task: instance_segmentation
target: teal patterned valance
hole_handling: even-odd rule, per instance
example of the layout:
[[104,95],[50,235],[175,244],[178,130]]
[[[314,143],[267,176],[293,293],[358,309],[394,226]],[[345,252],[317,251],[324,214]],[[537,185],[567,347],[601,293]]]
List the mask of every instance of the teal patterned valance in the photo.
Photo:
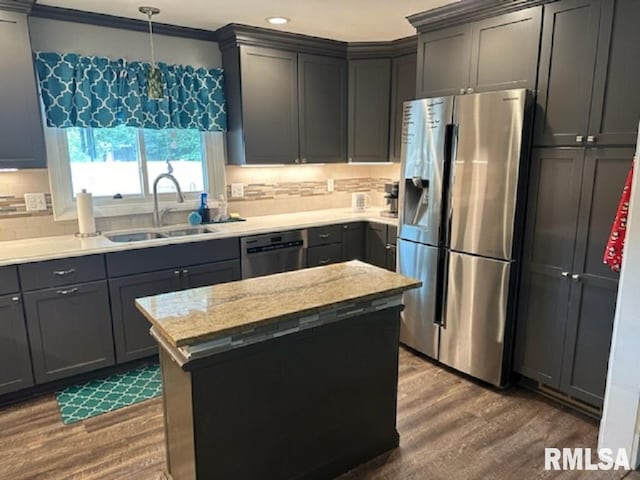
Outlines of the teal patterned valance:
[[35,59],[40,88],[48,126],[61,128],[76,127],[106,128],[120,126],[154,129],[176,128],[181,129],[196,129],[202,131],[226,131],[227,124],[223,74],[221,69],[196,68],[189,66],[156,64],[162,73],[164,85],[163,99],[157,100],[147,98],[147,74],[150,64],[141,62],[129,62],[123,59],[112,60],[107,58],[74,54],[36,52]]

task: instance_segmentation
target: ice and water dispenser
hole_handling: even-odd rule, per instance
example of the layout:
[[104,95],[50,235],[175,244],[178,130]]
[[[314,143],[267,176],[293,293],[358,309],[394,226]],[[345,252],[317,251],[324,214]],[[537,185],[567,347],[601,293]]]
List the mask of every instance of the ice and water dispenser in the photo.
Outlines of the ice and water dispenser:
[[414,241],[437,245],[440,236],[444,173],[448,151],[448,134],[452,119],[452,102],[450,98],[434,98],[405,102],[403,108],[402,154],[402,166],[400,199],[402,212],[400,222],[401,236]]

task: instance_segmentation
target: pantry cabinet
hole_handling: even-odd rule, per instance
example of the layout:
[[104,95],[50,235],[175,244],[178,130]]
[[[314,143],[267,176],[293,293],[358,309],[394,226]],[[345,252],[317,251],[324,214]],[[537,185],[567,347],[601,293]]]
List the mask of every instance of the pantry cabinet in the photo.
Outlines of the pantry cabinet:
[[602,406],[616,299],[618,275],[603,264],[604,250],[633,155],[632,149],[595,148],[589,149],[535,149],[532,164],[519,308],[514,369],[525,376],[596,407]]

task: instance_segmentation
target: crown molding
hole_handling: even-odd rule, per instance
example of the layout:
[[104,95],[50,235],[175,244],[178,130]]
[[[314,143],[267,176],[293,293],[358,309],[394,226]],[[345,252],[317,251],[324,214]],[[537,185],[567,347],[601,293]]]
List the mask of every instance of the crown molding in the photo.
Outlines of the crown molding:
[[[116,16],[37,4],[31,9],[30,16],[35,17],[101,26],[141,32],[148,32],[148,21]],[[217,39],[216,32],[207,30],[172,25],[154,22],[153,25],[154,34],[202,40],[215,42]],[[8,0],[0,0],[0,5],[4,2]]]
[[347,58],[352,59],[388,58],[393,58],[399,56],[417,52],[417,36],[411,36],[392,41],[370,42],[352,42],[348,44],[347,51]]
[[216,31],[220,49],[224,50],[242,45],[275,48],[303,53],[318,54],[340,57],[344,57],[348,43],[329,39],[281,31],[267,28],[236,24],[227,24]]
[[419,33],[438,29],[487,18],[553,2],[554,0],[461,0],[461,1],[416,14],[411,15],[406,18],[416,29]]
[[0,0],[0,10],[6,10],[21,13],[29,13],[34,5],[36,0]]

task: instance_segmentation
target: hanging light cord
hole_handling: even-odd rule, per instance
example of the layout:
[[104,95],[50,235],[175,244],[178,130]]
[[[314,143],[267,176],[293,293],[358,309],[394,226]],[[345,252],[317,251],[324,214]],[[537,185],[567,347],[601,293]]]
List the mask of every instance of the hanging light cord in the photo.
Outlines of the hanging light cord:
[[154,68],[156,67],[155,56],[155,52],[153,38],[152,16],[152,12],[148,14],[148,19],[150,38],[151,57],[152,67]]

